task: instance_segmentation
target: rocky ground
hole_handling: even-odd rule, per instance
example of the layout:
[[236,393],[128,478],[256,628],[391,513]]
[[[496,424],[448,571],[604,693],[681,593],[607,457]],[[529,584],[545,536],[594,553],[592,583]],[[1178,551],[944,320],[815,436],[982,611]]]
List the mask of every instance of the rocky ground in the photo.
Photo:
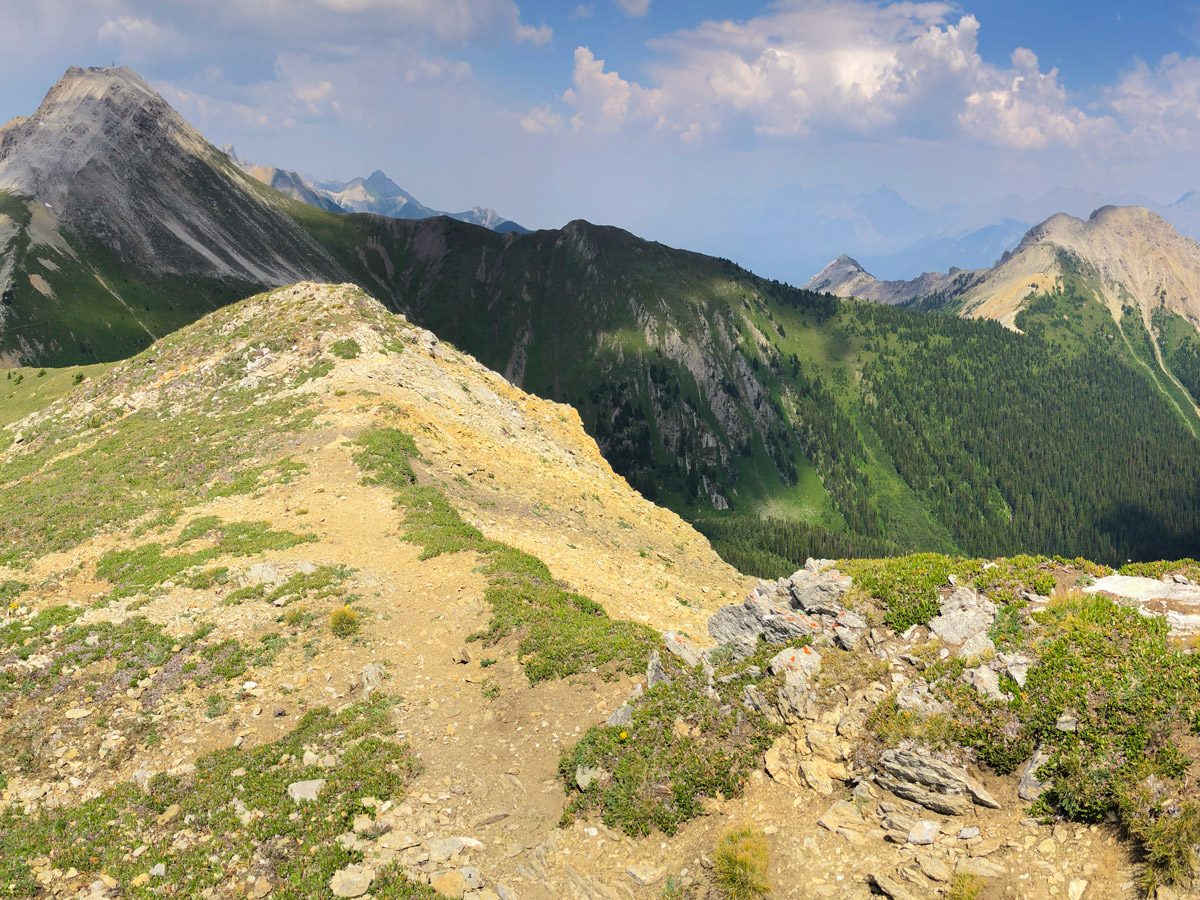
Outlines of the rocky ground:
[[[8,508],[0,594],[9,605],[0,623],[0,838],[63,814],[72,825],[0,863],[0,890],[16,896],[190,896],[187,865],[216,867],[198,896],[410,896],[381,886],[398,863],[413,883],[469,899],[714,897],[712,847],[729,827],[751,826],[768,835],[775,898],[932,897],[973,884],[979,897],[1135,897],[1138,860],[1113,824],[1073,824],[1028,810],[1042,789],[1035,767],[1001,777],[960,748],[932,751],[918,738],[881,743],[876,720],[882,704],[923,717],[948,710],[932,666],[962,658],[961,683],[985,701],[1002,699],[1038,661],[992,643],[1001,609],[972,585],[939,583],[936,618],[898,633],[883,624],[883,607],[826,560],[785,581],[755,584],[725,565],[685,522],[636,495],[605,463],[572,409],[527,396],[449,346],[393,317],[350,287],[297,285],[225,310],[5,431],[1,476],[12,504],[42,496],[46,510]],[[704,813],[669,834],[629,835],[579,804],[615,777],[601,767],[560,777],[562,755],[605,723],[633,722],[642,703],[683,685],[690,666],[720,715],[767,723],[773,743],[732,795],[704,797]],[[613,622],[630,621],[661,643],[646,666],[556,664],[562,676],[532,678],[532,663],[554,652],[522,643],[530,627],[480,642],[496,614],[491,549],[435,554],[410,535],[412,509],[358,457],[362,435],[384,426],[413,436],[415,475],[485,538],[542,559],[559,586],[594,600]],[[387,746],[406,745],[417,764],[387,796],[357,796],[320,819],[359,747],[336,729],[287,745],[322,706],[350,716],[361,702],[386,702]],[[307,822],[312,813],[332,837],[303,851],[317,858],[340,847],[309,894],[284,879],[287,837],[254,838],[272,816]],[[226,849],[185,795],[210,783],[211,758],[272,795],[255,806],[258,787],[232,787],[222,802],[245,830],[245,843]],[[124,782],[145,793],[138,826],[81,854],[64,834],[93,835],[84,813]],[[215,461],[189,457],[202,437],[181,444],[202,401],[248,430]],[[159,461],[108,496],[104,459],[124,453]],[[97,516],[98,503],[128,503],[128,514]],[[350,611],[354,627],[336,632],[334,613]],[[288,751],[260,771],[255,753]],[[65,465],[79,467],[72,485],[55,480]],[[282,400],[288,412],[252,428]],[[170,775],[181,796],[155,793]]]

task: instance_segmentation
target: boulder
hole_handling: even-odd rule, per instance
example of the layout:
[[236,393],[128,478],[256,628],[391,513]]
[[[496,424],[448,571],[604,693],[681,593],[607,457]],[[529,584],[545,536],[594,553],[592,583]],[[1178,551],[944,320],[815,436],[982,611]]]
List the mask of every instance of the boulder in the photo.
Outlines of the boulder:
[[933,844],[940,833],[940,824],[932,820],[920,820],[913,825],[907,836],[907,843],[924,846]]
[[790,605],[811,615],[826,615],[835,617],[845,611],[841,602],[842,596],[852,587],[852,579],[836,571],[814,572],[803,570],[797,572],[780,584],[779,598],[790,597]]
[[586,791],[593,783],[604,780],[608,774],[602,769],[598,767],[586,767],[582,765],[578,765],[575,774],[575,780],[578,787],[581,791]]
[[326,783],[325,779],[314,779],[312,780],[300,781],[289,784],[287,790],[289,797],[296,803],[317,801]]
[[666,867],[637,864],[631,864],[626,867],[626,874],[639,885],[650,886],[661,880],[666,874]]
[[662,664],[661,658],[657,650],[651,653],[648,661],[647,670],[647,688],[652,688],[660,684],[668,684],[672,681]]
[[822,660],[821,654],[812,648],[807,646],[796,648],[788,648],[775,655],[769,662],[769,671],[773,674],[785,673],[785,681],[790,684],[804,684],[819,672]]
[[959,658],[970,660],[995,654],[996,648],[992,640],[984,633],[980,632],[967,639],[960,648],[957,654]]
[[370,888],[375,878],[375,870],[359,865],[350,865],[334,873],[331,879],[330,888],[335,897],[352,898],[363,896]]
[[615,710],[608,718],[605,724],[609,727],[625,727],[632,723],[634,710],[632,706],[628,703],[624,703]]
[[1013,654],[1003,653],[998,655],[998,660],[1004,668],[1004,672],[1008,675],[1021,687],[1025,686],[1029,669],[1034,665],[1035,660],[1022,654],[1012,653]]
[[820,623],[807,616],[792,609],[790,605],[777,603],[753,594],[741,604],[721,607],[708,621],[708,630],[711,637],[720,644],[730,644],[742,657],[751,654],[760,638],[772,644],[785,644],[805,636],[813,636],[821,631]]
[[935,698],[928,683],[922,678],[903,686],[896,695],[897,706],[902,710],[924,716],[930,716],[946,712],[946,706]]

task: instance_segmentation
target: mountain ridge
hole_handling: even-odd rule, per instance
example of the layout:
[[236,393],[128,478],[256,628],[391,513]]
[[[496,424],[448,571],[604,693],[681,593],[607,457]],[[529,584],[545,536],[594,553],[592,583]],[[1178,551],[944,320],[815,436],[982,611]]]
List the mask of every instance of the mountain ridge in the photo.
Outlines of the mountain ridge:
[[[185,157],[178,144],[160,154],[167,168],[122,155],[151,125],[158,102],[91,107],[106,141],[101,184],[146,199],[136,227],[169,251],[146,263],[86,217],[64,216],[57,229],[38,229],[49,214],[32,196],[0,195],[0,210],[11,233],[0,259],[14,274],[0,301],[0,345],[7,361],[49,365],[122,359],[231,300],[269,286],[287,272],[194,271],[195,248],[165,225],[188,204],[203,208],[196,225],[219,213],[210,253],[279,235],[271,249],[292,269],[315,270],[325,279],[354,282],[532,393],[574,406],[609,462],[635,489],[692,520],[711,519],[710,533],[740,534],[747,568],[766,573],[795,570],[807,555],[863,555],[915,549],[995,554],[1034,550],[1106,560],[1193,554],[1200,525],[1192,498],[1200,479],[1200,449],[1185,430],[1200,428],[1194,409],[1188,417],[1182,387],[1155,379],[1152,350],[1133,333],[1065,336],[1053,312],[1038,313],[1039,336],[838,299],[756,276],[728,261],[645,241],[621,229],[574,220],[561,230],[503,234],[444,217],[405,221],[369,213],[334,213],[299,202],[250,177],[191,130],[200,152]],[[1191,372],[1194,330],[1175,326],[1173,343],[1161,352],[1175,371]],[[1004,400],[1017,395],[1055,410],[1052,423],[1035,429]],[[164,172],[180,187],[168,199],[138,186]],[[1133,464],[1118,453],[1123,439],[1146,442]],[[1086,438],[1097,427],[1114,439],[1094,446]],[[123,82],[123,74],[97,70],[89,77]],[[1002,435],[1003,444],[978,440],[979,433]],[[1104,472],[1103,492],[1086,471]]]

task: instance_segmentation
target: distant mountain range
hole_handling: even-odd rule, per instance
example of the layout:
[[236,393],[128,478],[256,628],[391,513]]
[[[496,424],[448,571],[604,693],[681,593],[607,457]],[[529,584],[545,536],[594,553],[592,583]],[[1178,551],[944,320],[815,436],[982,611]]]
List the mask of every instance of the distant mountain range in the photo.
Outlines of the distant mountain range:
[[1013,249],[1030,227],[1061,211],[1082,218],[1104,205],[1141,206],[1161,214],[1184,236],[1200,238],[1200,195],[1191,191],[1172,203],[1158,203],[1136,194],[1106,194],[1059,187],[1031,200],[1013,194],[987,201],[924,208],[885,186],[866,193],[854,193],[840,185],[828,184],[810,188],[784,186],[759,197],[720,193],[719,189],[656,215],[647,215],[631,223],[637,230],[668,243],[727,258],[766,276],[801,284],[840,254],[848,254],[882,280],[908,280],[930,271],[945,271],[952,267],[974,270],[993,265],[1004,251]]
[[[299,281],[352,282],[526,390],[572,406],[615,470],[639,491],[691,519],[716,525],[746,571],[794,571],[797,553],[831,556],[923,549],[991,556],[1040,551],[1105,560],[1200,556],[1200,416],[1200,337],[1190,318],[1200,272],[1196,247],[1147,210],[1100,211],[1091,225],[1063,215],[1032,231],[1000,267],[937,275],[902,299],[910,306],[958,312],[958,317],[835,297],[762,278],[725,259],[674,249],[615,228],[574,221],[561,229],[505,234],[443,216],[413,220],[344,210],[347,202],[402,212],[411,200],[382,176],[347,185],[313,185],[293,173],[265,168],[252,175],[207,141],[132,70],[71,68],[34,112],[0,128],[0,365],[64,366],[126,358],[214,308],[268,287]],[[844,259],[841,276],[860,280],[852,293],[866,293],[875,280]],[[484,403],[448,384],[440,402]],[[870,200],[875,214],[897,199],[885,193]]]
[[502,216],[493,209],[476,206],[464,212],[451,213],[433,209],[422,204],[378,169],[365,179],[360,177],[344,183],[331,181],[311,183],[296,172],[256,164],[240,158],[231,144],[220,148],[246,173],[292,198],[321,209],[338,212],[369,212],[400,219],[420,219],[443,216],[477,225],[502,233],[528,233],[528,229]]

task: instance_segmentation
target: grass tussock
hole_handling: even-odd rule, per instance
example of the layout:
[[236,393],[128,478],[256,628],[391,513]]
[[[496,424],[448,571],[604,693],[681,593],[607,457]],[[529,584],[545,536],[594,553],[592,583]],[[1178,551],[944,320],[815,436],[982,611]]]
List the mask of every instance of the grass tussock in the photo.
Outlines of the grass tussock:
[[768,880],[769,852],[765,836],[757,830],[747,828],[725,832],[715,849],[713,875],[716,885],[724,900],[762,900],[770,894],[771,886]]
[[332,609],[329,619],[331,632],[337,637],[347,637],[357,633],[360,629],[359,614],[353,609],[348,606]]
[[986,884],[979,876],[967,873],[960,873],[955,875],[949,884],[946,900],[977,900]]

